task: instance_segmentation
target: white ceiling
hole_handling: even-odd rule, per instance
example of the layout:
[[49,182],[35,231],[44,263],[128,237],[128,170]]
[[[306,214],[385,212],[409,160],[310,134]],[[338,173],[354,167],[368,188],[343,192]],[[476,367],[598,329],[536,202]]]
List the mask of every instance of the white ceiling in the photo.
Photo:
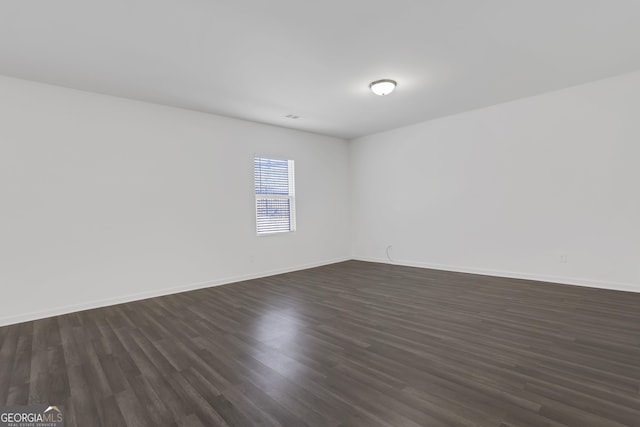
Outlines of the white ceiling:
[[[393,0],[245,0],[65,0],[43,1],[0,0],[0,74],[219,114],[347,138],[364,135],[640,69],[640,0]],[[394,78],[399,84],[396,93],[380,98],[368,92],[368,82],[383,78]],[[302,116],[296,120],[284,118],[289,114]]]

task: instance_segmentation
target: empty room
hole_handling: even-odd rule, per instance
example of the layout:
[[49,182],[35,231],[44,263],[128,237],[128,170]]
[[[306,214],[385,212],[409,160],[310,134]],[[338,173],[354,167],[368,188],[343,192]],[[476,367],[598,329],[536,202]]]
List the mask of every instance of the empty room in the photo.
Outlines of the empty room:
[[378,1],[64,0],[46,1],[0,0],[0,427],[253,427],[564,427],[640,427],[640,2],[629,0],[418,0]]

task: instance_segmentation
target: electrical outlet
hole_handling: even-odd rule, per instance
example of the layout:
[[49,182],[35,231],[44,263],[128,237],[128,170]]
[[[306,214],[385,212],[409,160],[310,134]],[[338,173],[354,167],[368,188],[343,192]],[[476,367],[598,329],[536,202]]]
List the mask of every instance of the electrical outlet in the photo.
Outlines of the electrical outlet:
[[559,262],[564,264],[568,263],[568,255],[566,254],[561,254],[560,257]]

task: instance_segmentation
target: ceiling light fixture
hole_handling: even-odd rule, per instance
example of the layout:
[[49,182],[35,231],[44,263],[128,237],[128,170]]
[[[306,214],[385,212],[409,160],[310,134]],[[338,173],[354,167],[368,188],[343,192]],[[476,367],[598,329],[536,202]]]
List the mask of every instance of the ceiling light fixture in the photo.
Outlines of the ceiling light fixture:
[[389,79],[381,79],[370,83],[369,87],[373,93],[380,96],[384,96],[389,94],[394,91],[395,87],[397,86],[397,82],[393,80]]

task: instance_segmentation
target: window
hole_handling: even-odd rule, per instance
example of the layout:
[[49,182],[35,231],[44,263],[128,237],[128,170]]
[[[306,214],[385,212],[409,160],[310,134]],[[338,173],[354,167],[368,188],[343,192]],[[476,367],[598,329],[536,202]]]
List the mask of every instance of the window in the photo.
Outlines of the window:
[[295,215],[294,182],[294,160],[282,160],[254,157],[255,194],[256,200],[256,229],[258,235],[295,231],[296,226]]

